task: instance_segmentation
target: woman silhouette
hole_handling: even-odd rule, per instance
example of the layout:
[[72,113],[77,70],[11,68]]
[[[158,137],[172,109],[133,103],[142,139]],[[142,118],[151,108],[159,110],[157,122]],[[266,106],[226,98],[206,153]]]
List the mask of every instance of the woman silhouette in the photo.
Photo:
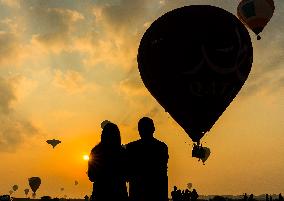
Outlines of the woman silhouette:
[[127,201],[128,198],[126,186],[125,167],[126,161],[125,152],[121,144],[120,132],[116,124],[111,123],[107,123],[103,128],[101,136],[101,142],[92,149],[88,165],[88,176],[90,181],[93,182],[93,188],[92,199],[95,201]]

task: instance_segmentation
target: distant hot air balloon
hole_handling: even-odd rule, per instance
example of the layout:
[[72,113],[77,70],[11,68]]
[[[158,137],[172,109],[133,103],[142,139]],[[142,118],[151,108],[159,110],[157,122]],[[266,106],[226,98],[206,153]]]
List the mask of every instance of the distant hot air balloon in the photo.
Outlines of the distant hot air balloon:
[[273,0],[243,0],[238,4],[237,14],[241,21],[257,35],[257,40],[260,40],[261,38],[259,35],[270,20],[272,17],[275,9],[274,2]]
[[28,192],[29,194],[29,189],[25,189],[24,191],[27,198]]
[[75,181],[75,186],[79,185],[78,184],[78,181],[76,179]]
[[106,124],[111,123],[109,120],[105,120],[101,122],[101,128],[103,129]]
[[29,185],[33,192],[33,195],[31,196],[35,197],[36,195],[36,191],[37,191],[41,184],[41,179],[38,177],[32,177],[28,179]]
[[18,185],[13,185],[12,189],[14,190],[12,191],[17,191],[18,189]]
[[59,140],[53,139],[51,140],[47,140],[46,142],[51,145],[52,145],[53,149],[54,148],[60,143],[62,142]]
[[9,190],[9,194],[11,195],[14,191],[13,190]]
[[192,183],[188,183],[187,186],[188,189],[190,190],[192,187]]
[[192,140],[198,144],[202,138],[212,127],[236,96],[244,84],[250,72],[253,59],[253,50],[250,36],[246,28],[237,17],[225,10],[217,7],[206,5],[192,5],[173,10],[165,14],[152,23],[143,36],[139,46],[137,59],[139,71],[144,84],[151,94],[172,117],[185,131]]
[[65,191],[64,190],[63,186],[62,188],[60,188],[61,191]]

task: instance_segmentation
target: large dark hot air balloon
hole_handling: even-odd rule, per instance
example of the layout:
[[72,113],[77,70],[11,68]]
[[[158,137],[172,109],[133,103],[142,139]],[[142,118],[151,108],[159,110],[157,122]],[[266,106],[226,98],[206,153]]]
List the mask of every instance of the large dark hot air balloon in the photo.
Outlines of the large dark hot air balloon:
[[29,185],[33,192],[33,195],[31,196],[35,197],[36,195],[36,191],[37,191],[41,184],[41,179],[38,177],[32,177],[28,179]]
[[260,40],[261,38],[259,35],[270,20],[273,15],[275,9],[274,2],[273,0],[243,0],[239,3],[237,11],[238,16],[242,22],[246,25],[257,35],[257,39]]
[[253,50],[250,36],[247,30],[240,20],[232,14],[220,8],[207,5],[193,5],[176,9],[165,14],[152,23],[152,24],[144,34],[138,50],[138,66],[142,80],[149,91],[161,105],[186,132],[193,141],[198,143],[205,133],[209,131],[241,89],[247,78],[250,72],[253,60]]

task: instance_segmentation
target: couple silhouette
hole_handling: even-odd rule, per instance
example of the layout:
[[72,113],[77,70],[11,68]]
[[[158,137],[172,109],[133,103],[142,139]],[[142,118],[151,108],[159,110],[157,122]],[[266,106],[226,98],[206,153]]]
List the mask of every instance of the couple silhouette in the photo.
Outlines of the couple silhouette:
[[[168,188],[167,165],[169,156],[168,155],[168,148],[166,144],[154,138],[155,127],[152,119],[143,116],[138,123],[138,129],[141,139],[130,143],[125,146],[121,145],[120,131],[117,125],[113,123],[107,123],[103,128],[101,136],[101,142],[92,149],[88,165],[88,176],[90,181],[93,182],[93,190],[91,198],[94,201],[168,201]],[[129,196],[127,192],[126,182],[129,182]]]

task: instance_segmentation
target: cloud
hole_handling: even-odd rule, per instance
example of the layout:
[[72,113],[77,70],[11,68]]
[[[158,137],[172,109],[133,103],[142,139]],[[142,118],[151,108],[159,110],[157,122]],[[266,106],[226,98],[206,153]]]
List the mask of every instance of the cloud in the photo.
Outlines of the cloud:
[[99,87],[98,85],[93,82],[91,82],[87,83],[85,79],[81,73],[73,70],[69,70],[63,71],[59,69],[55,69],[54,72],[53,85],[64,90],[66,92],[70,94],[82,93],[87,91],[91,92],[95,92]]
[[47,50],[55,52],[59,52],[63,50],[67,50],[71,48],[73,39],[74,38],[72,34],[75,34],[77,22],[84,20],[84,16],[76,10],[72,10],[63,8],[49,8],[31,7],[29,11],[28,17],[27,17],[30,24],[30,30],[33,34],[31,42],[35,44],[41,45]]
[[11,104],[13,100],[14,102],[16,98],[13,91],[13,88],[9,82],[0,77],[0,114],[7,114],[12,111]]
[[17,60],[20,58],[22,49],[21,45],[20,45],[18,36],[16,34],[9,32],[2,32],[4,31],[0,32],[0,56],[1,54],[0,61],[0,65],[4,65],[17,63]]
[[20,8],[20,1],[18,0],[2,0],[0,1],[1,3],[2,4],[9,7],[14,8]]
[[71,70],[67,70],[66,72],[62,72],[61,70],[55,70],[54,78],[53,83],[57,86],[62,88],[69,92],[76,92],[82,90],[83,86],[84,79],[81,75],[81,74],[75,71]]
[[28,137],[37,134],[38,130],[33,126],[31,122],[30,122],[24,118],[20,117],[20,115],[13,109],[12,105],[13,101],[16,101],[16,97],[14,93],[14,88],[12,83],[7,80],[0,77],[0,120],[1,124],[0,131],[0,152],[14,152],[21,144]]
[[125,79],[124,79],[119,83],[117,88],[118,92],[122,93],[131,98],[138,96],[144,97],[149,95],[146,88],[143,83],[141,78],[137,68],[132,68],[130,72],[126,75]]

